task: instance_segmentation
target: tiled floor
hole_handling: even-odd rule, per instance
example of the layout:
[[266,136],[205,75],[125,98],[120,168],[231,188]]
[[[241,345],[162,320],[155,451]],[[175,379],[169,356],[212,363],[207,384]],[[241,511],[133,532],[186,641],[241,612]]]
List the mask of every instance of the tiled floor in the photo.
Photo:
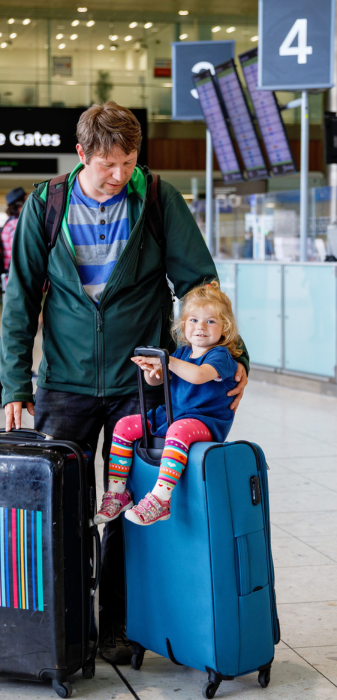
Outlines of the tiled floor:
[[[337,399],[254,382],[250,382],[239,410],[230,437],[255,441],[264,448],[270,468],[271,517],[278,607],[283,641],[277,646],[269,687],[263,691],[257,683],[257,673],[231,682],[222,682],[215,698],[235,698],[275,700],[337,700]],[[137,672],[127,666],[120,669],[140,700],[199,700],[206,675],[188,668],[174,666],[169,660],[147,653],[141,672]],[[95,679],[85,682],[78,673],[74,680],[73,697],[100,700],[131,700],[132,695],[112,667],[99,660]],[[3,700],[18,698],[56,698],[52,687],[0,680],[0,693]]]

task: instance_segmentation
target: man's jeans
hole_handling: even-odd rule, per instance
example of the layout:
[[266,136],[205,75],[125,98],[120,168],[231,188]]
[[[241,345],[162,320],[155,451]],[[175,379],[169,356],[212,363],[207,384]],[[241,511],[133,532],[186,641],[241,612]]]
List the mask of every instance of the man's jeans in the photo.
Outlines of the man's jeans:
[[[116,423],[122,417],[140,412],[138,395],[130,395],[124,398],[102,398],[64,392],[52,391],[38,388],[36,393],[35,416],[35,429],[51,435],[57,439],[68,440],[83,444],[89,444],[95,454],[101,429],[104,429],[103,457],[104,461],[104,491],[108,486],[108,472],[109,454],[113,430]],[[125,618],[124,550],[123,545],[122,520],[118,518],[105,526],[102,545],[102,571],[100,585],[100,627],[103,636],[111,634],[114,621],[123,622]],[[161,393],[147,398],[148,411],[164,402]]]

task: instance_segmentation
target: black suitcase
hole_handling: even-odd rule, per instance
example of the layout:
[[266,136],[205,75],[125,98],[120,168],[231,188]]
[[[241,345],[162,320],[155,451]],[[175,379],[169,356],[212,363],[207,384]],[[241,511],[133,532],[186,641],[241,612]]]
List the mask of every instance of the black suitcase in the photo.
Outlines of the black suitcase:
[[53,687],[59,697],[65,698],[71,696],[71,687],[66,678],[81,668],[85,678],[92,678],[95,671],[95,660],[98,638],[98,585],[100,570],[100,540],[97,528],[93,522],[96,506],[95,477],[93,460],[89,450],[84,451],[75,443],[54,439],[31,430],[14,430],[9,433],[0,432],[0,675],[17,679],[43,681],[51,678]]

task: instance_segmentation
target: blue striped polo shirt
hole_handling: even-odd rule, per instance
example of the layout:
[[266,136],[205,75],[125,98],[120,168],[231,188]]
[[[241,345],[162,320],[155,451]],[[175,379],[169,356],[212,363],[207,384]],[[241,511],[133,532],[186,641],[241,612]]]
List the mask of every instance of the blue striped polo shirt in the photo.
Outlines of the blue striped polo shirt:
[[113,269],[128,242],[129,236],[129,228],[127,204],[127,184],[120,193],[101,203],[100,203],[84,195],[79,184],[77,175],[72,189],[68,214],[68,227],[74,247],[81,281],[86,292],[95,303],[99,304],[100,298]]

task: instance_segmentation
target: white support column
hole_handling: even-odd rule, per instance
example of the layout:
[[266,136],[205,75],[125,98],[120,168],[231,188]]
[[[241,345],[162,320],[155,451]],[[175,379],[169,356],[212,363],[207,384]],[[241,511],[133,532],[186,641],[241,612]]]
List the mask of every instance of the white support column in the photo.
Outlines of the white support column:
[[301,161],[300,184],[300,258],[301,262],[307,261],[307,245],[308,223],[308,176],[309,154],[309,113],[308,92],[303,90],[302,94],[301,117]]
[[[328,110],[337,113],[337,2],[335,8],[335,31],[334,54],[334,85],[328,92]],[[337,184],[337,164],[332,164],[327,166],[328,174],[328,185],[332,187],[336,188]],[[330,223],[337,223],[336,218],[336,189],[332,194],[330,218]]]
[[207,128],[206,135],[206,209],[205,213],[206,217],[206,243],[212,255],[213,253],[213,182],[213,151],[211,134]]

